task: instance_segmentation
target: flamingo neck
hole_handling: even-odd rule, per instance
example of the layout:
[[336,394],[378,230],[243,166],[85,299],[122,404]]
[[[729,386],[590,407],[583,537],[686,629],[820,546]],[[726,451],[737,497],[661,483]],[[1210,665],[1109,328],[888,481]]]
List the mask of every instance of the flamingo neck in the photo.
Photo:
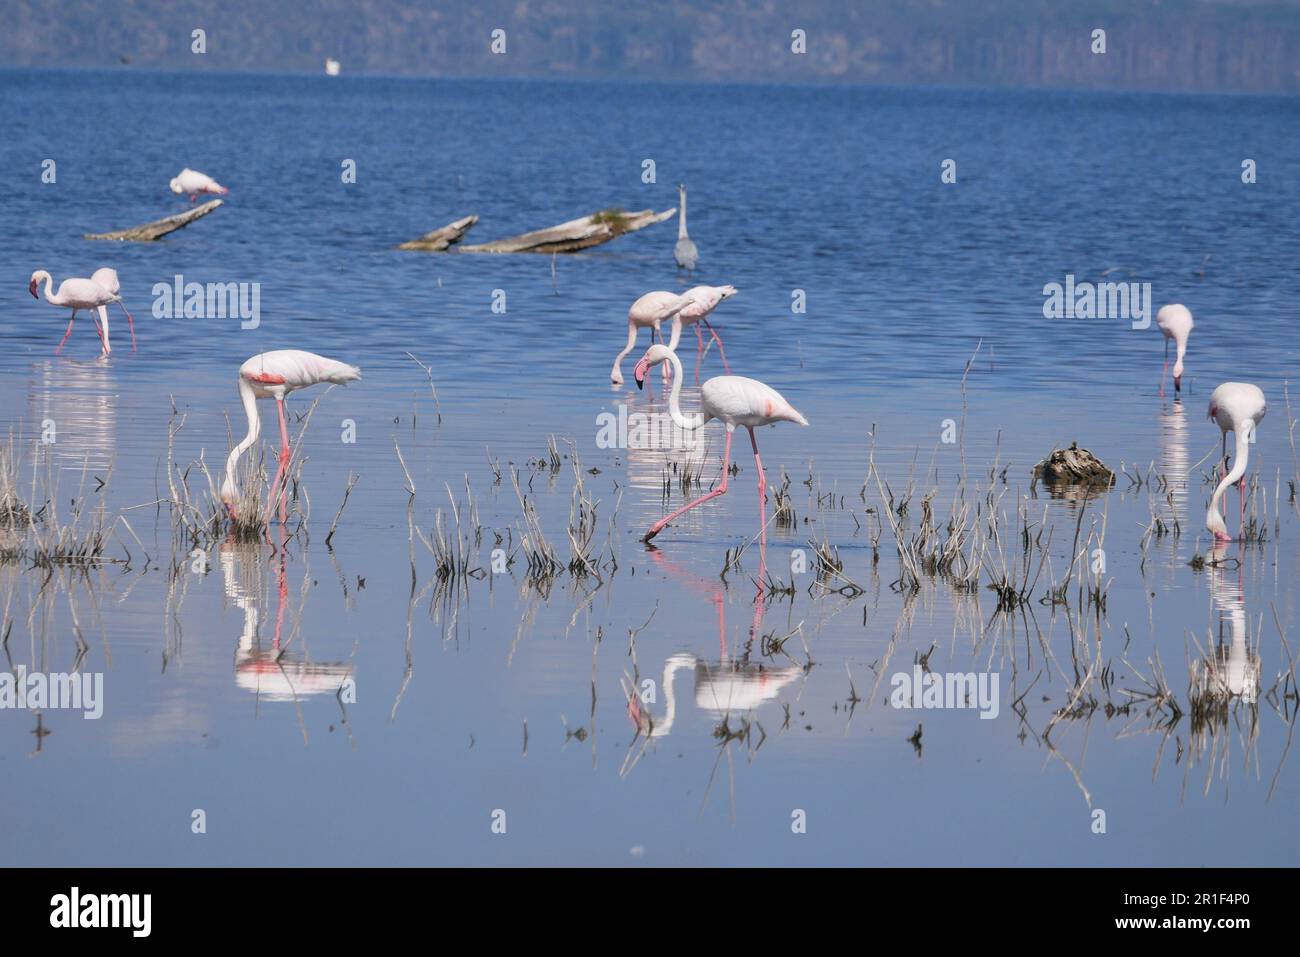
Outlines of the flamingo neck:
[[1241,422],[1234,423],[1235,447],[1232,468],[1217,486],[1210,503],[1210,515],[1220,527],[1223,523],[1223,517],[1218,504],[1222,497],[1230,487],[1243,477],[1247,469],[1250,434],[1255,422],[1248,418]]
[[249,428],[245,437],[231,452],[227,460],[225,482],[223,486],[223,497],[227,495],[237,500],[239,493],[236,465],[243,453],[258,440],[260,433],[260,419],[256,406],[256,398],[251,385],[240,375],[239,380],[239,389],[242,403],[248,419]]
[[687,431],[692,431],[701,427],[705,421],[704,416],[700,415],[693,421],[682,413],[680,405],[680,394],[684,375],[682,365],[675,352],[670,351],[668,358],[673,370],[673,379],[669,399],[669,410],[671,418],[678,427]]
[[679,225],[679,239],[687,238],[687,227],[686,222],[687,206],[686,193],[683,189],[680,194]]
[[692,663],[681,655],[673,655],[665,664],[662,681],[665,699],[665,711],[663,721],[653,724],[650,735],[654,737],[665,736],[670,732],[675,720],[675,709],[676,705],[673,681],[675,673]]
[[1187,341],[1186,337],[1180,337],[1176,339],[1176,360],[1174,368],[1174,375],[1177,379],[1181,377],[1184,369],[1184,359],[1187,348]]
[[46,272],[44,284],[44,295],[46,299],[50,304],[59,305],[63,304],[62,300],[54,292],[52,276]]
[[628,337],[626,345],[622,351],[618,353],[614,362],[611,372],[611,380],[619,384],[623,381],[620,368],[621,362],[626,355],[634,349],[637,337],[637,327],[634,321],[629,318],[628,329]]

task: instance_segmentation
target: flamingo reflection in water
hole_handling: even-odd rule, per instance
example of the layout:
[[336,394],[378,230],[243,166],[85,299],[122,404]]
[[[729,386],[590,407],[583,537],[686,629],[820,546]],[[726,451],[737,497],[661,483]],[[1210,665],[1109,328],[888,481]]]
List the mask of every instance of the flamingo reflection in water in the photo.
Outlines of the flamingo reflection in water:
[[[1228,555],[1229,544],[1219,542],[1211,549],[1207,562],[1212,600],[1218,619],[1218,643],[1206,657],[1193,665],[1193,686],[1200,695],[1222,700],[1237,698],[1249,704],[1256,703],[1259,695],[1260,665],[1257,648],[1250,645],[1241,561]],[[1224,640],[1225,624],[1228,631],[1228,640]]]
[[282,532],[280,545],[272,559],[275,566],[276,608],[272,640],[269,647],[265,646],[261,632],[261,609],[265,594],[266,552],[261,544],[236,542],[232,537],[220,546],[220,560],[226,594],[231,603],[243,610],[244,622],[235,657],[235,677],[238,686],[270,701],[296,701],[304,697],[326,693],[337,694],[354,670],[350,662],[312,662],[302,654],[289,654],[290,641],[283,641],[283,630],[288,594],[286,555],[287,534]]
[[[804,675],[804,669],[796,665],[778,666],[750,660],[754,640],[762,640],[761,626],[766,606],[766,597],[762,582],[766,580],[765,548],[760,547],[759,585],[754,600],[754,613],[742,653],[737,658],[729,654],[725,616],[725,585],[707,583],[702,578],[690,576],[654,547],[648,549],[656,564],[682,583],[686,590],[707,596],[714,606],[718,623],[719,659],[711,662],[688,652],[679,652],[669,656],[665,663],[662,680],[664,710],[662,718],[654,717],[641,697],[636,679],[630,675],[620,680],[627,700],[627,712],[637,732],[620,774],[625,775],[631,771],[652,739],[664,738],[672,731],[677,713],[675,679],[679,671],[692,668],[694,674],[694,703],[697,708],[720,722],[718,735],[727,743],[736,735],[728,731],[726,722],[732,716],[746,716],[755,712],[764,704],[776,700],[784,689]],[[637,737],[643,739],[640,749],[636,747]]]
[[1187,514],[1189,461],[1188,450],[1188,421],[1182,401],[1176,398],[1169,407],[1162,407],[1159,416],[1159,473],[1163,482],[1161,487],[1164,497],[1161,507],[1162,516],[1169,526],[1169,531],[1181,531]]
[[1185,774],[1199,762],[1205,763],[1204,793],[1208,794],[1217,773],[1226,780],[1234,727],[1240,734],[1246,768],[1259,759],[1258,736],[1260,729],[1258,710],[1261,668],[1257,643],[1251,644],[1240,559],[1229,555],[1229,543],[1217,542],[1206,558],[1214,616],[1217,620],[1217,640],[1203,657],[1191,663],[1189,696],[1190,718],[1188,753]]

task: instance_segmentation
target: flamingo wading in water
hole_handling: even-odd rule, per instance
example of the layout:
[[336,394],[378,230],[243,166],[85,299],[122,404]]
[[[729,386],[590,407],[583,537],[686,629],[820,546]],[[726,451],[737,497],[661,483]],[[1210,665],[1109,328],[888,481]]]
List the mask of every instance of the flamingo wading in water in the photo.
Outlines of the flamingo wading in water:
[[64,280],[54,292],[51,274],[44,270],[37,270],[30,276],[29,291],[34,298],[41,298],[38,289],[43,281],[45,300],[51,304],[72,309],[72,315],[64,335],[54,353],[59,354],[71,333],[78,311],[84,310],[90,312],[93,320],[97,312],[99,317],[96,326],[105,357],[111,353],[106,305],[112,302],[121,302],[120,297],[92,279],[76,277]]
[[754,433],[754,427],[786,421],[808,426],[807,419],[775,390],[760,381],[745,377],[728,375],[709,378],[701,387],[703,413],[692,420],[683,415],[680,406],[682,371],[680,360],[673,351],[660,344],[651,346],[635,367],[634,376],[640,388],[649,367],[668,361],[674,372],[669,404],[670,415],[676,425],[685,430],[697,429],[713,418],[725,424],[726,434],[721,485],[685,505],[653,524],[642,540],[648,543],[669,523],[691,509],[725,493],[728,488],[732,436],[737,426],[744,426],[748,431],[755,458],[760,505],[760,534],[765,545],[766,513],[766,480]]
[[102,267],[92,274],[91,279],[100,285],[112,295],[118,297],[116,301],[126,316],[131,338],[133,352],[137,351],[134,333],[132,316],[126,308],[120,296],[120,284],[118,276],[115,270],[109,267]]
[[[660,333],[661,322],[675,316],[695,301],[687,295],[680,295],[665,291],[653,291],[643,295],[634,302],[628,312],[628,336],[626,345],[616,357],[611,372],[611,383],[621,385],[624,380],[620,369],[622,359],[635,348],[639,328],[650,327],[652,341],[655,333]],[[680,335],[680,325],[674,321],[674,342]]]
[[687,208],[686,186],[679,184],[679,233],[674,251],[675,259],[679,268],[691,272],[695,270],[698,258],[698,249],[688,235],[686,218]]
[[1244,541],[1245,531],[1244,476],[1247,468],[1249,445],[1267,410],[1265,395],[1258,386],[1249,383],[1227,382],[1215,389],[1210,398],[1208,417],[1214,420],[1221,430],[1223,439],[1223,468],[1227,469],[1226,437],[1229,430],[1235,435],[1235,450],[1231,468],[1216,487],[1207,512],[1206,525],[1219,542],[1231,541],[1219,504],[1227,489],[1236,482],[1239,486],[1241,503],[1239,537]]
[[[675,352],[684,326],[693,325],[697,334],[698,350],[697,356],[702,356],[704,348],[703,336],[699,328],[701,324],[709,330],[711,337],[717,344],[720,356],[726,373],[730,372],[720,338],[708,320],[708,316],[721,302],[737,293],[736,289],[733,285],[715,286],[700,285],[688,289],[683,295],[693,299],[694,303],[681,310],[674,318],[672,333],[668,347]],[[699,369],[699,361],[697,357],[697,381]]]
[[[268,515],[274,511],[273,505],[278,495],[281,500],[281,520],[285,519],[285,503],[282,491],[287,491],[290,448],[284,402],[286,395],[296,390],[323,383],[344,384],[361,378],[360,370],[351,365],[302,350],[276,350],[255,355],[240,366],[238,377],[239,394],[248,419],[248,433],[232,450],[227,460],[225,477],[219,494],[233,522],[238,520],[236,505],[240,496],[236,471],[237,462],[244,452],[258,440],[260,433],[260,419],[255,400],[270,398],[276,401],[282,440],[276,476],[271,485],[267,506]],[[282,477],[285,488],[281,490]]]
[[226,195],[230,191],[211,177],[201,172],[184,167],[170,182],[170,188],[173,193],[180,194],[189,194],[191,203],[195,202],[198,194],[211,194]]
[[1169,344],[1171,340],[1176,344],[1176,359],[1173,371],[1173,378],[1176,396],[1180,391],[1184,366],[1183,362],[1190,334],[1194,326],[1193,317],[1189,310],[1182,304],[1170,304],[1162,307],[1157,313],[1156,324],[1165,338],[1165,357],[1159,394],[1164,395],[1164,380],[1169,368],[1168,354]]

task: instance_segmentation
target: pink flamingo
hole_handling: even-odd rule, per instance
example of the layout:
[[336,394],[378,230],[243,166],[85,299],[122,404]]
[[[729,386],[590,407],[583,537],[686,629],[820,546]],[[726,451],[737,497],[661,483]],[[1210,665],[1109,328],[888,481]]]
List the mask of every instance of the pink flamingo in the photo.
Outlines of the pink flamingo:
[[[276,350],[253,356],[240,366],[238,377],[238,389],[249,423],[248,433],[232,451],[227,461],[225,479],[221,487],[220,496],[232,520],[237,520],[236,503],[239,497],[236,465],[241,455],[258,440],[260,433],[260,417],[255,403],[257,399],[272,398],[276,401],[282,440],[276,476],[271,485],[267,509],[273,514],[275,498],[280,497],[281,522],[285,517],[286,502],[283,493],[287,491],[290,449],[284,399],[290,392],[322,383],[344,384],[361,378],[360,369],[345,363],[302,350]],[[285,488],[281,489],[282,476]]]
[[692,420],[683,415],[680,406],[682,371],[680,360],[672,350],[660,344],[652,345],[635,367],[634,376],[640,388],[649,367],[668,361],[674,372],[669,404],[670,415],[677,426],[685,430],[697,429],[713,418],[725,423],[726,433],[721,485],[656,522],[642,539],[648,543],[669,523],[691,509],[727,492],[732,436],[737,425],[747,427],[756,463],[760,504],[760,532],[764,545],[766,532],[765,499],[766,481],[753,427],[787,421],[807,426],[809,422],[775,390],[760,381],[740,376],[727,375],[710,378],[701,387],[703,413]]
[[72,315],[63,338],[54,352],[59,354],[70,335],[78,311],[85,310],[92,314],[92,320],[98,311],[100,321],[96,323],[96,330],[102,343],[103,355],[108,356],[111,352],[108,333],[108,318],[106,306],[112,302],[121,302],[120,297],[106,289],[93,279],[81,278],[70,278],[63,281],[55,293],[51,274],[44,270],[37,270],[30,276],[29,291],[34,298],[41,298],[37,290],[43,281],[45,300],[54,305],[72,308]]
[[128,320],[133,352],[137,351],[133,325],[133,319],[120,297],[120,284],[118,276],[115,270],[109,267],[101,267],[92,274],[91,279],[100,285],[114,296],[118,297],[116,300]]
[[[620,368],[622,359],[635,348],[639,328],[647,327],[652,330],[651,339],[658,332],[661,338],[660,326],[662,321],[673,317],[695,301],[687,295],[679,295],[665,291],[653,291],[643,295],[634,302],[628,313],[628,336],[626,346],[616,357],[611,372],[611,382],[619,386],[624,382]],[[680,336],[679,328],[674,324],[674,335]]]
[[180,194],[189,194],[191,203],[195,202],[198,194],[213,194],[226,195],[230,191],[211,177],[201,172],[186,168],[170,181],[170,188],[173,193]]
[[1212,392],[1208,409],[1208,417],[1215,420],[1222,432],[1223,444],[1223,468],[1227,469],[1226,435],[1231,430],[1235,436],[1235,451],[1231,469],[1221,480],[1213,494],[1207,513],[1206,525],[1219,543],[1231,541],[1219,504],[1228,487],[1235,483],[1239,485],[1241,505],[1239,534],[1244,540],[1244,476],[1247,468],[1249,445],[1259,424],[1264,418],[1267,408],[1264,394],[1259,387],[1248,383],[1229,382],[1221,385]]
[[712,340],[717,343],[720,356],[726,373],[731,374],[720,338],[706,318],[722,301],[738,293],[733,285],[715,286],[700,285],[688,289],[683,295],[693,299],[695,303],[681,310],[674,319],[669,348],[676,351],[682,330],[686,325],[693,325],[697,336],[697,364],[696,377],[698,381],[700,363],[704,348],[704,342],[700,328],[701,324],[709,330]]
[[1176,346],[1176,359],[1173,372],[1173,377],[1176,395],[1180,392],[1182,375],[1184,368],[1183,362],[1189,337],[1194,325],[1192,314],[1183,304],[1170,304],[1162,307],[1157,313],[1156,323],[1165,338],[1165,358],[1159,394],[1164,395],[1164,380],[1169,368],[1168,355],[1169,343],[1172,339]]

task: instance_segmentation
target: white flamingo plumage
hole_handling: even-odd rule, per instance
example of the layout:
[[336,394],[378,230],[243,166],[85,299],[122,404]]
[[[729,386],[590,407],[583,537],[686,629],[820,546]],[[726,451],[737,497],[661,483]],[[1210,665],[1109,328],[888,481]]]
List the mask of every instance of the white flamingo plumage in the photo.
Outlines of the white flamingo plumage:
[[[715,286],[699,285],[687,290],[683,295],[694,300],[692,304],[681,310],[674,318],[669,348],[676,351],[683,328],[692,324],[695,328],[698,345],[698,354],[702,355],[704,347],[703,336],[699,328],[701,324],[709,330],[711,337],[717,344],[720,356],[726,373],[731,373],[726,359],[721,340],[707,318],[722,301],[735,295],[738,290],[732,285]],[[699,363],[697,357],[697,377]]]
[[655,523],[642,540],[648,543],[669,523],[691,509],[727,492],[728,485],[732,436],[737,426],[744,426],[748,431],[755,458],[760,505],[760,534],[765,545],[765,499],[766,481],[754,431],[755,427],[785,421],[807,426],[809,422],[780,393],[760,381],[746,377],[727,375],[710,378],[700,387],[703,413],[692,420],[683,415],[680,406],[682,370],[680,361],[673,351],[660,344],[651,346],[635,367],[634,376],[640,388],[649,368],[666,361],[672,365],[674,376],[669,402],[670,415],[677,426],[685,430],[699,429],[712,418],[725,424],[726,434],[721,483],[719,487],[690,502]]
[[1231,541],[1219,504],[1222,497],[1232,484],[1240,482],[1241,502],[1241,523],[1238,534],[1244,537],[1244,476],[1247,468],[1250,443],[1259,424],[1265,416],[1267,409],[1264,393],[1258,386],[1249,383],[1227,382],[1215,389],[1210,398],[1208,415],[1221,429],[1223,441],[1223,469],[1227,469],[1226,437],[1228,432],[1234,432],[1235,449],[1231,468],[1216,487],[1207,512],[1206,525],[1219,542]]
[[85,310],[91,312],[93,320],[96,313],[99,317],[96,327],[105,357],[111,353],[108,324],[107,305],[113,302],[121,302],[120,297],[92,279],[79,277],[66,279],[54,290],[52,277],[48,271],[38,269],[30,276],[29,291],[34,298],[40,298],[39,287],[44,282],[44,294],[46,301],[54,305],[72,309],[72,315],[64,335],[54,353],[59,354],[71,333],[78,311]]
[[[360,370],[351,365],[302,350],[276,350],[255,355],[241,365],[238,375],[238,388],[248,421],[248,432],[230,453],[220,494],[232,520],[237,520],[236,504],[239,494],[236,465],[243,453],[258,440],[260,433],[260,419],[255,400],[271,398],[276,401],[282,441],[276,476],[271,485],[268,501],[268,515],[274,511],[273,504],[280,493],[281,479],[287,484],[290,449],[284,399],[291,392],[321,383],[344,384],[361,378]],[[283,521],[285,504],[281,496],[281,517]]]
[[115,270],[110,267],[101,267],[92,274],[91,279],[117,298],[116,301],[128,319],[128,323],[132,344],[132,351],[137,352],[133,326],[133,318],[125,306],[120,296],[120,284],[118,275]]
[[[611,382],[617,386],[624,382],[620,367],[622,359],[635,348],[639,328],[650,328],[652,341],[657,332],[662,337],[660,326],[663,321],[672,318],[695,301],[688,296],[665,291],[652,291],[641,296],[632,304],[628,314],[628,335],[625,347],[616,356],[611,372]],[[679,326],[674,324],[674,334],[680,336]]]
[[197,195],[202,194],[211,194],[226,195],[230,191],[207,174],[184,167],[171,181],[169,185],[172,192],[178,194],[189,194],[191,203],[195,202]]
[[1157,312],[1156,324],[1165,338],[1165,357],[1161,380],[1160,393],[1164,395],[1164,380],[1169,368],[1168,353],[1170,340],[1174,342],[1176,347],[1176,359],[1173,371],[1173,378],[1176,395],[1181,389],[1181,380],[1184,369],[1184,359],[1190,334],[1194,326],[1192,313],[1183,304],[1167,304]]

